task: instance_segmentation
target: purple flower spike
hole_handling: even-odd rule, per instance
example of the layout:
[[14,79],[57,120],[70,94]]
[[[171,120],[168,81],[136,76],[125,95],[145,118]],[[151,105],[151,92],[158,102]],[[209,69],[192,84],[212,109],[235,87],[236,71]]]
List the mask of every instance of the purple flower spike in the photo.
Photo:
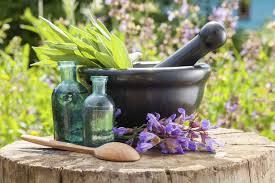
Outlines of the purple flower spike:
[[157,131],[161,131],[162,130],[162,126],[161,125],[157,119],[156,116],[151,113],[148,113],[147,116],[148,123],[147,128],[149,131],[152,131],[154,127]]
[[188,120],[192,120],[196,117],[195,116],[194,114],[189,115],[191,116],[186,115],[186,113],[185,109],[181,108],[178,108],[178,112],[181,114],[183,122]]
[[145,152],[153,147],[153,144],[151,143],[139,143],[136,148],[136,150],[140,153],[141,153]]
[[120,136],[121,136],[128,133],[128,129],[124,127],[115,128],[115,127],[112,129],[114,134]]
[[159,113],[155,113],[155,116],[157,120],[160,120],[160,114]]
[[185,116],[186,113],[185,109],[181,108],[178,108],[178,112],[184,116]]
[[211,125],[209,120],[204,120],[206,119],[202,120],[201,124],[202,128],[202,130],[204,130],[205,131],[210,129]]
[[185,120],[192,120],[196,117],[194,116],[196,115],[192,114],[188,116],[185,116]]
[[168,124],[169,123],[173,121],[174,119],[175,121],[176,115],[177,114],[174,114],[172,115],[165,120]]
[[223,146],[210,137],[207,131],[211,129],[218,128],[221,124],[212,127],[209,120],[204,119],[200,122],[196,120],[196,122],[194,113],[187,117],[186,112],[183,108],[179,108],[178,111],[181,114],[178,117],[174,114],[167,118],[160,119],[160,114],[156,113],[147,113],[147,126],[141,125],[143,126],[134,129],[121,127],[117,128],[112,128],[114,133],[119,136],[126,134],[125,139],[127,139],[127,143],[132,146],[135,145],[136,149],[139,153],[143,153],[152,148],[156,146],[156,147],[160,148],[161,152],[165,154],[184,154],[186,150],[194,151],[201,150],[206,150],[209,152],[215,152],[215,146]]

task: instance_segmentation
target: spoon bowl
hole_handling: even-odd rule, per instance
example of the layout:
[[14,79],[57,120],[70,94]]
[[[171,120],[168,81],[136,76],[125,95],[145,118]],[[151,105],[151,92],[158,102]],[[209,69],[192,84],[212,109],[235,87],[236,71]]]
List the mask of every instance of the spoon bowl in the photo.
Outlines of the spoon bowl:
[[132,161],[136,161],[140,159],[140,156],[135,149],[128,145],[123,143],[117,142],[112,142],[103,145],[97,148],[96,149],[94,155],[95,156],[100,159],[112,161],[124,161],[128,162]]
[[129,162],[136,161],[140,159],[140,156],[136,150],[130,146],[129,145],[118,142],[113,142],[107,143],[99,147],[95,148],[88,147],[64,142],[57,141],[50,139],[42,137],[38,137],[29,135],[22,135],[21,138],[22,139],[29,142],[45,146],[50,147],[57,149],[65,150],[69,151],[94,155],[96,158],[109,161],[124,162]]

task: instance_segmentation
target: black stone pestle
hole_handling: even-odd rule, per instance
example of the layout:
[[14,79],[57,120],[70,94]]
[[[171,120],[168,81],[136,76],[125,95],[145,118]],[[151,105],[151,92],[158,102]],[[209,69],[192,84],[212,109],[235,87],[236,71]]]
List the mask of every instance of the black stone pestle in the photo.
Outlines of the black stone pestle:
[[188,66],[194,66],[197,61],[208,53],[215,50],[223,45],[226,41],[226,34],[225,29],[220,23],[213,21],[211,21],[204,25],[200,31],[198,35],[197,35],[190,41],[184,46],[178,50],[172,55],[170,56],[162,62],[153,67],[167,67]]

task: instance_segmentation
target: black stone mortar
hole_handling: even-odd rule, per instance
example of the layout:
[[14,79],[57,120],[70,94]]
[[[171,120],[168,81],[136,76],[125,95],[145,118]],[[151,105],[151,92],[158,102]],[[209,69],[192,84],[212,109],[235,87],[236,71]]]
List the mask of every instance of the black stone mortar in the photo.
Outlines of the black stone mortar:
[[224,44],[226,40],[226,33],[224,28],[221,24],[212,21],[203,26],[199,33],[188,43],[162,62],[153,64],[149,62],[141,62],[135,65],[135,67],[127,70],[104,70],[85,68],[80,68],[79,73],[80,79],[90,83],[90,77],[100,75],[108,76],[107,93],[114,100],[116,107],[122,109],[122,114],[117,118],[118,126],[130,127],[139,126],[146,123],[146,117],[147,113],[159,112],[162,117],[168,117],[177,112],[178,107],[183,107],[189,114],[193,113],[199,106],[202,100],[206,82],[210,75],[210,66],[206,64],[195,64],[198,60],[208,53],[215,50]]
[[134,68],[126,70],[104,70],[85,68],[79,69],[79,77],[91,85],[90,77],[92,76],[103,75],[108,76],[107,90],[107,94],[114,100],[116,107],[122,109],[122,114],[115,120],[118,122],[117,126],[131,127],[138,126],[146,123],[146,115],[150,112],[156,112],[160,113],[162,117],[167,117],[177,112],[178,107],[183,107],[187,112],[189,114],[193,113],[199,106],[202,100],[206,82],[210,75],[210,66],[206,64],[200,64],[193,66],[171,67],[164,67],[154,68],[152,64],[142,63],[135,65],[141,68]]

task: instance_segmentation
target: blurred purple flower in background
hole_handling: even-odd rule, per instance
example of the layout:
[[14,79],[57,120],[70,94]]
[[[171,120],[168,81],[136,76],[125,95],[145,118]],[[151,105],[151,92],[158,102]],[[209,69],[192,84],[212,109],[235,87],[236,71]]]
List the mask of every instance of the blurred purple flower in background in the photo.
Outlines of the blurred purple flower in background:
[[237,110],[238,106],[238,103],[231,103],[231,101],[228,101],[225,105],[226,111],[229,113],[231,113]]
[[238,20],[238,16],[237,15],[236,16],[234,10],[235,12],[238,8],[238,1],[236,0],[230,0],[232,1],[227,0],[227,1],[222,2],[222,4],[218,7],[213,8],[212,15],[209,16],[209,20],[214,20],[222,24],[228,29],[229,29],[229,36],[231,36],[234,34],[237,24]]
[[168,10],[167,13],[168,17],[167,17],[169,21],[173,21],[176,18],[181,17],[185,17],[189,12],[189,3],[188,5],[187,0],[174,0],[174,3],[178,6],[175,6],[180,8],[178,9]]
[[54,76],[44,75],[40,78],[41,81],[47,83],[50,88],[53,89],[55,88],[55,82],[56,84],[55,77]]

